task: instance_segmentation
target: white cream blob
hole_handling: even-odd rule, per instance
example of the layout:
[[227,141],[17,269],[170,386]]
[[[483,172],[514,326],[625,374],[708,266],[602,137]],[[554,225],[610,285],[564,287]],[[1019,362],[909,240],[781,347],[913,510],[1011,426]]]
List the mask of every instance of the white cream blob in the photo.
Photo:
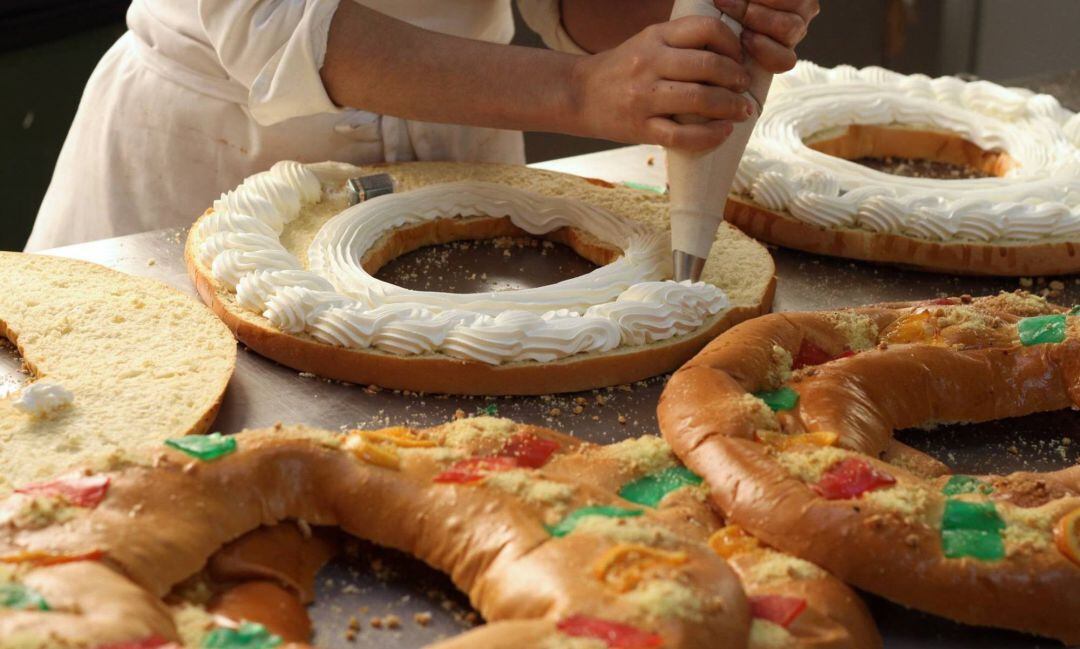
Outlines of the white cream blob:
[[[1050,96],[984,82],[967,82],[951,77],[932,79],[923,75],[906,76],[876,67],[857,69],[847,65],[829,69],[802,61],[790,72],[777,77],[736,176],[734,190],[773,210],[789,212],[794,218],[826,228],[859,228],[878,233],[897,234],[938,241],[1009,242],[1075,239],[1080,225],[1080,119]],[[813,150],[804,143],[805,137],[853,124],[922,127],[953,132],[986,150],[1005,150],[1018,164],[1002,178],[947,180],[895,176]]]
[[74,400],[74,394],[58,383],[47,380],[41,380],[31,384],[22,390],[18,398],[13,400],[12,405],[18,410],[32,417],[41,418],[46,418],[71,405]]

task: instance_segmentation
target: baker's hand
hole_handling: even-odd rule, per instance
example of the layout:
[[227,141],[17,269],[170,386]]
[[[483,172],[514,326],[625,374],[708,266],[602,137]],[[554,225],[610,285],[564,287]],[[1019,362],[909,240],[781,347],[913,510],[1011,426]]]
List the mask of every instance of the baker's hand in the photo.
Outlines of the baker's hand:
[[[732,131],[732,121],[746,120],[754,108],[742,95],[751,80],[742,63],[742,45],[732,31],[717,18],[691,16],[650,26],[613,49],[580,58],[575,64],[573,75],[574,119],[577,123],[567,130],[589,136],[630,143],[649,143],[691,150],[702,150],[718,146]],[[705,121],[694,124],[681,124],[671,119],[671,115],[697,115]]]
[[809,24],[820,11],[819,0],[714,0],[717,8],[739,21],[744,27],[741,39],[747,53],[769,72],[778,73],[790,70],[796,63],[795,47],[806,35]]

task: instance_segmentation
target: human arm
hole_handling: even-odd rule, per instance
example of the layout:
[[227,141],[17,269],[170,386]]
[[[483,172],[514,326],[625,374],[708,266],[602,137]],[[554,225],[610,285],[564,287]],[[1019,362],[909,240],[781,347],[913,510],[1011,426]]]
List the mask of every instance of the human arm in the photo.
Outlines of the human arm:
[[[793,68],[796,59],[794,48],[806,35],[808,25],[820,11],[819,0],[715,0],[716,7],[739,21],[745,28],[742,41],[748,55],[758,61],[767,71],[777,73]],[[666,21],[671,12],[673,0],[646,0],[628,3],[623,0],[559,0],[563,27],[580,47],[592,53],[611,49],[649,25]]]
[[[554,131],[626,142],[646,142],[700,149],[718,145],[730,131],[730,121],[746,119],[750,106],[740,95],[750,79],[733,57],[740,57],[740,43],[727,28],[715,20],[692,18],[650,27],[611,51],[588,57],[469,40],[423,30],[347,0],[341,3],[331,22],[321,75],[327,93],[335,104],[417,120],[524,130]],[[676,125],[670,114],[697,114],[709,120],[702,124]]]

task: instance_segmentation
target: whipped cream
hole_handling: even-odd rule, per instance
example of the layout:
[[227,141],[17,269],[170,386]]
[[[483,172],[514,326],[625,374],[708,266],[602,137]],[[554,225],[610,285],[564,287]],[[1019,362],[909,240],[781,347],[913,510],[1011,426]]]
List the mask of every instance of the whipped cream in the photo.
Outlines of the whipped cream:
[[[858,69],[848,66],[827,69],[803,60],[790,72],[776,77],[768,101],[736,175],[733,190],[770,209],[789,212],[794,218],[826,228],[854,228],[931,240],[1009,243],[1053,239],[1075,239],[1080,226],[1080,119],[1050,96],[982,81],[968,83],[954,77],[930,78],[923,75],[906,76],[877,67]],[[1018,164],[1002,178],[948,180],[899,177],[810,149],[802,140],[820,132],[855,124],[913,126],[953,132],[986,150],[1005,150]]]
[[19,397],[12,402],[15,408],[33,417],[40,418],[46,418],[58,411],[69,406],[74,402],[74,394],[58,383],[47,380],[41,380],[31,384],[22,390]]
[[[438,353],[490,364],[529,361],[547,362],[582,353],[609,351],[623,345],[644,345],[694,331],[731,307],[725,294],[712,284],[670,281],[669,235],[588,204],[477,181],[447,183],[379,197],[348,208],[324,223],[307,250],[308,269],[280,244],[280,230],[306,206],[322,199],[322,184],[313,171],[300,163],[282,162],[267,172],[257,174],[215,203],[215,212],[201,222],[197,255],[217,280],[235,291],[239,306],[262,315],[283,332],[307,334],[326,344],[406,355]],[[515,291],[466,294],[414,291],[378,280],[363,269],[360,262],[388,231],[435,219],[505,216],[529,234],[542,235],[563,227],[578,228],[623,251],[621,258],[590,273],[547,286]]]

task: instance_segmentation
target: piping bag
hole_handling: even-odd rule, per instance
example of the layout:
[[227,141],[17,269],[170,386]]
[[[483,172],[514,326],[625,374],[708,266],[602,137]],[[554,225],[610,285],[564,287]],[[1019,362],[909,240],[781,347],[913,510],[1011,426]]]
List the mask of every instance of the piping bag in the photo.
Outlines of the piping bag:
[[[667,149],[667,172],[669,187],[673,273],[676,281],[690,280],[698,281],[724,215],[725,204],[739,164],[770,87],[773,76],[750,59],[748,69],[751,78],[749,89],[743,96],[750,100],[755,109],[754,114],[744,121],[735,123],[731,135],[718,147],[700,153],[676,149]],[[742,25],[716,8],[712,0],[675,0],[670,19],[693,15],[718,17],[738,35],[742,32]],[[675,116],[676,121],[686,123],[706,121],[698,116]]]

